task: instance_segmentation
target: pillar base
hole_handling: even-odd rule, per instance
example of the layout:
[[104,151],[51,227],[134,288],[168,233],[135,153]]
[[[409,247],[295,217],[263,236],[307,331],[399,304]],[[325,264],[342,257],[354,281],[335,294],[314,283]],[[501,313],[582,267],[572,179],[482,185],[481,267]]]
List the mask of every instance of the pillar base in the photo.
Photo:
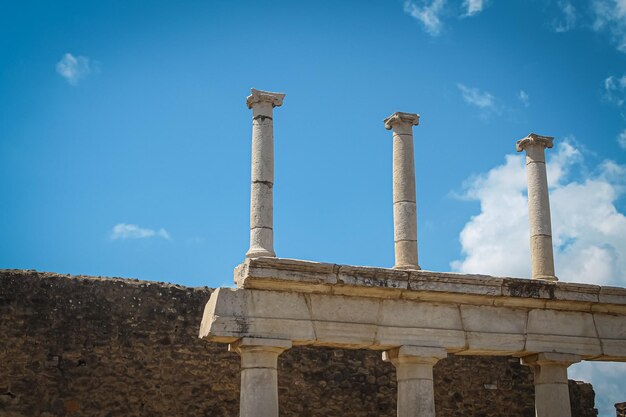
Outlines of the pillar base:
[[402,270],[421,270],[421,267],[418,265],[395,265],[394,264],[393,269]]
[[276,257],[275,252],[260,248],[250,248],[246,254],[246,258],[251,258],[270,257]]
[[532,279],[538,280],[542,280],[546,281],[555,282],[559,281],[557,277],[553,275],[538,275],[540,276],[532,277]]

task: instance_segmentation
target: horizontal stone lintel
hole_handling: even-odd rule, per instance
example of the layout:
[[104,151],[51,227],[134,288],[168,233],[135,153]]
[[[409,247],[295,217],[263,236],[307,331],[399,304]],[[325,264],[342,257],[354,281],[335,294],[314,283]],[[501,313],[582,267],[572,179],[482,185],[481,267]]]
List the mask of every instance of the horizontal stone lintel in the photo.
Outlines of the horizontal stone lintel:
[[543,352],[556,352],[578,355],[587,360],[626,361],[626,314],[572,311],[532,307],[460,304],[443,299],[435,300],[416,300],[345,296],[345,295],[268,290],[222,288],[215,291],[206,305],[200,331],[200,337],[216,342],[233,343],[242,338],[290,340],[295,345],[309,345],[355,349],[385,350],[406,345],[441,348],[450,353],[468,355],[511,355],[520,357]]
[[342,295],[347,296],[446,302],[451,303],[536,308],[562,310],[626,314],[626,288],[602,287],[596,285],[502,277],[455,273],[353,266],[278,258],[254,258],[246,260],[235,269],[235,282],[239,288]]

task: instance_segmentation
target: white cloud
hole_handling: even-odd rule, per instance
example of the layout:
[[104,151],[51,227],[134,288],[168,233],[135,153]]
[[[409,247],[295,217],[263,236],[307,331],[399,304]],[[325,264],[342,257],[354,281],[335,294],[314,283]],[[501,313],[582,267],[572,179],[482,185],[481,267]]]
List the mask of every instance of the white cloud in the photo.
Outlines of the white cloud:
[[620,107],[624,105],[626,98],[626,73],[620,77],[618,76],[610,76],[605,79],[604,84],[604,88],[605,90],[604,95],[607,100],[615,104]]
[[[568,142],[561,142],[554,151],[548,150],[548,177],[550,182],[553,234],[557,275],[564,281],[585,282],[599,284],[626,285],[626,216],[618,211],[614,203],[625,192],[626,167],[608,160],[593,169],[594,173],[584,180],[574,180],[570,178],[571,167],[577,165],[580,171],[585,169],[582,153]],[[460,234],[464,258],[453,262],[453,268],[459,271],[514,276],[529,276],[530,270],[529,238],[524,159],[522,155],[507,155],[505,163],[471,180],[467,187],[465,197],[481,202],[481,212],[470,219]]]
[[411,0],[405,0],[404,5],[404,11],[420,22],[427,33],[432,36],[437,36],[441,33],[442,27],[441,14],[443,10],[446,0],[434,0],[430,1],[424,0],[420,1],[420,6]]
[[610,35],[612,40],[616,45],[617,49],[626,54],[626,0],[592,0],[593,23],[592,27],[595,31],[602,32],[606,32]]
[[493,95],[486,91],[482,91],[477,88],[465,86],[464,84],[458,83],[457,85],[462,95],[463,100],[467,103],[481,110],[480,114],[482,118],[487,118],[493,114],[501,114],[503,108],[498,104],[496,99]]
[[66,79],[70,85],[77,85],[79,81],[88,75],[99,71],[99,63],[90,59],[90,58],[83,56],[74,56],[70,53],[66,53],[56,65],[56,72],[61,76]]
[[148,238],[157,237],[165,239],[170,239],[170,234],[165,229],[161,228],[159,230],[155,230],[146,228],[142,228],[136,225],[132,224],[121,223],[114,226],[110,236],[111,240],[143,239]]
[[[583,153],[568,142],[561,142],[555,149],[546,151],[548,158],[548,177],[551,190],[550,199],[551,204],[556,273],[561,281],[621,286],[626,286],[626,216],[617,209],[614,202],[626,192],[626,166],[607,160],[595,167],[586,167]],[[526,191],[525,162],[522,154],[511,154],[506,156],[503,164],[469,180],[463,197],[480,202],[480,213],[468,220],[460,234],[463,257],[451,263],[453,269],[460,272],[488,274],[500,276],[528,277],[530,273],[529,229]],[[626,364],[583,363],[572,367],[570,377],[593,383],[596,394],[596,403],[602,417],[614,416],[613,403],[626,399]],[[573,178],[574,174],[588,170],[593,173],[586,178]]]
[[523,90],[520,90],[518,94],[518,98],[522,103],[524,106],[525,107],[529,107],[530,103],[529,95]]
[[574,28],[577,20],[577,15],[575,7],[568,1],[559,1],[558,5],[560,9],[562,15],[558,18],[554,19],[553,24],[553,28],[555,32],[559,33],[566,32]]
[[622,149],[626,149],[626,128],[624,131],[620,133],[617,140],[618,140],[618,143]]
[[479,13],[482,11],[485,5],[485,1],[483,0],[464,0],[463,5],[466,10],[466,13],[462,16],[466,16],[469,17]]

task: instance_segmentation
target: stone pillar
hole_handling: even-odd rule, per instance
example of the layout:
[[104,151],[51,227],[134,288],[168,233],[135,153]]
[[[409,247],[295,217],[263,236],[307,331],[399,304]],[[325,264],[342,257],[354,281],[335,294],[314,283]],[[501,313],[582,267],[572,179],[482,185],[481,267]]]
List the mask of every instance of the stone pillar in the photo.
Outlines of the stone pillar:
[[279,417],[277,371],[277,359],[281,353],[292,346],[291,341],[287,340],[248,338],[243,338],[235,343],[229,345],[229,350],[237,352],[241,358],[240,417]]
[[517,152],[526,151],[526,169],[528,185],[528,212],[530,228],[530,239],[532,274],[532,278],[553,281],[559,281],[555,275],[554,264],[551,225],[551,220],[544,148],[553,148],[553,137],[542,136],[532,133],[515,143]]
[[433,375],[433,366],[441,359],[448,355],[444,349],[431,347],[403,346],[383,353],[383,360],[391,362],[396,367],[397,381],[397,417],[435,417],[435,409]]
[[273,200],[274,166],[273,110],[273,108],[282,104],[285,94],[269,92],[251,89],[251,95],[247,97],[246,104],[253,112],[251,180],[250,231],[250,247],[246,255],[249,259],[264,256],[275,257],[273,246]]
[[541,353],[529,356],[522,358],[522,363],[532,368],[534,373],[536,417],[571,417],[571,409],[570,402],[567,369],[569,366],[580,361],[580,356],[572,354],[552,353]]
[[416,190],[415,183],[413,126],[419,125],[419,115],[415,114],[396,112],[384,120],[385,128],[389,130],[393,129],[393,202],[394,224],[395,269],[420,269],[418,262]]

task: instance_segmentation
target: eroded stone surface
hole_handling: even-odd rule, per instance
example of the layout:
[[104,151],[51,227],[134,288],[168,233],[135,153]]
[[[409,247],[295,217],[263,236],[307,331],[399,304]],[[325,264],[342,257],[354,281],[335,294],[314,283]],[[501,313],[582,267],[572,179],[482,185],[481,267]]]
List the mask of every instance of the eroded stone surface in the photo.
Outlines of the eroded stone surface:
[[274,174],[274,146],[273,123],[273,108],[282,105],[285,94],[251,89],[251,94],[246,101],[248,108],[253,109],[252,138],[251,168],[250,229],[250,247],[245,256],[251,258],[275,255],[273,245],[273,196]]
[[532,133],[515,143],[517,152],[526,151],[526,170],[528,186],[528,212],[530,231],[531,269],[533,278],[551,281],[557,281],[554,270],[554,266],[550,210],[546,168],[544,149],[553,147],[553,138]]
[[[0,271],[0,413],[3,417],[66,416],[117,417],[234,417],[238,415],[240,361],[238,355],[227,351],[226,346],[197,339],[201,311],[212,290],[205,288],[190,288],[160,283],[122,279],[82,277],[24,271]],[[283,417],[310,417],[343,416],[348,417],[396,417],[396,379],[394,367],[382,361],[378,351],[348,350],[302,346],[287,350],[278,359],[279,406]],[[528,368],[520,365],[518,358],[450,356],[434,366],[435,403],[438,417],[471,417],[534,416],[532,376]],[[593,392],[590,385],[570,382],[570,395],[574,417],[593,417]]]
[[417,227],[417,214],[414,157],[414,144],[412,127],[419,124],[419,115],[408,113],[397,112],[384,120],[385,129],[393,129],[393,208],[394,230],[395,262],[395,269],[420,269],[418,262]]
[[218,289],[207,306],[200,335],[211,340],[230,343],[240,337],[250,336],[293,340],[295,344],[383,350],[405,345],[440,347],[457,354],[482,354],[523,356],[544,352],[556,352],[580,355],[587,360],[626,360],[626,290],[611,289],[611,303],[599,302],[602,287],[582,284],[553,283],[544,281],[432,272],[346,266],[301,261],[266,258],[248,260],[238,268],[235,274],[239,289]]

